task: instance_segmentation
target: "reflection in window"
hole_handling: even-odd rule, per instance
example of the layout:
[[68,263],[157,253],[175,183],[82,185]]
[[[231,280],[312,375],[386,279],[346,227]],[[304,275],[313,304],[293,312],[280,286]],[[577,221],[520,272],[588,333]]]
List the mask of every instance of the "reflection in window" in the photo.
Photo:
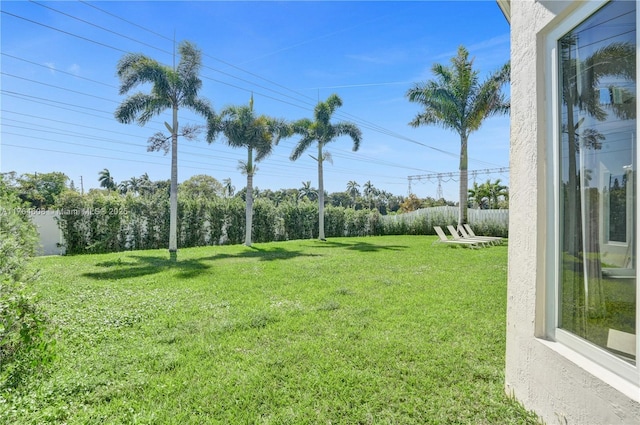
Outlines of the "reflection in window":
[[636,2],[614,1],[602,8],[559,40],[561,133],[560,189],[561,262],[559,327],[602,347],[630,362],[635,363],[636,303],[635,185],[637,165],[635,161],[636,143]]
[[626,185],[627,175],[621,175],[617,176],[611,176],[609,180],[608,195],[609,200],[608,209],[603,217],[608,220],[608,240],[611,242],[626,242],[627,222],[626,200],[627,194]]

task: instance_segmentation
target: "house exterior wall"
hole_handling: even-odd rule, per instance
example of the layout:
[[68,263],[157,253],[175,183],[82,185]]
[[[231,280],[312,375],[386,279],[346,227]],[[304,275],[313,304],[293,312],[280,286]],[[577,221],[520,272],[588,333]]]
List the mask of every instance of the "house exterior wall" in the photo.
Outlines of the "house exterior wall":
[[545,329],[546,269],[551,266],[546,252],[549,224],[547,220],[548,215],[549,173],[552,166],[547,160],[548,125],[546,116],[550,101],[546,95],[546,45],[545,32],[577,8],[581,2],[519,0],[510,2],[511,42],[511,111],[509,259],[506,367],[505,386],[508,394],[516,397],[526,408],[535,411],[546,424],[640,424],[640,390],[602,367],[560,344],[544,339]]

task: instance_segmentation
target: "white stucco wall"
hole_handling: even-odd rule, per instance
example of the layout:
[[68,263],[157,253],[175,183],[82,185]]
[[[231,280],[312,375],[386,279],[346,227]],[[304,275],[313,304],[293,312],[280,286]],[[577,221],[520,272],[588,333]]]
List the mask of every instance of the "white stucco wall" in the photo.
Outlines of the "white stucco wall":
[[64,255],[64,249],[61,245],[64,243],[64,239],[56,221],[55,218],[59,213],[55,211],[42,211],[38,210],[28,215],[32,222],[37,228],[39,235],[39,245],[37,255]]
[[579,2],[512,0],[510,5],[511,19],[511,51],[512,79],[511,88],[510,219],[506,370],[506,391],[517,398],[526,408],[534,411],[548,424],[578,424],[582,425],[625,424],[640,424],[640,390],[559,344],[539,337],[544,335],[545,264],[547,229],[546,175],[548,165],[546,159],[547,126],[545,115],[549,101],[545,96],[545,31],[577,7]]

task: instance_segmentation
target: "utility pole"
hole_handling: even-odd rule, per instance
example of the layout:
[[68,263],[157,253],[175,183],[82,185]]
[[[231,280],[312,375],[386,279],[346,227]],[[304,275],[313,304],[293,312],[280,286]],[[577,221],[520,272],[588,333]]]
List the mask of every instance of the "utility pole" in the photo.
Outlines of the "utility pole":
[[[460,171],[456,172],[446,172],[407,176],[409,191],[411,194],[412,182],[425,180],[431,182],[435,179],[438,183],[436,196],[441,199],[442,195],[442,182],[457,181],[456,179],[460,177]],[[509,172],[509,167],[502,167],[498,168],[471,170],[467,172],[473,177],[474,181],[479,174],[485,174],[487,175],[495,173],[502,174]]]
[[83,181],[83,177],[81,174],[80,179],[81,195],[84,195]]

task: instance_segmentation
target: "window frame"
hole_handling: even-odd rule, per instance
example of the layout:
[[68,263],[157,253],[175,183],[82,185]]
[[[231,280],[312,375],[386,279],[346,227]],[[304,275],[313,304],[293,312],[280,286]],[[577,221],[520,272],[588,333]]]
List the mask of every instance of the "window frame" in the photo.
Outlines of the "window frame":
[[[625,361],[604,349],[559,327],[560,297],[560,270],[561,266],[560,237],[560,146],[561,98],[560,91],[558,43],[560,39],[598,11],[610,1],[583,2],[568,14],[554,21],[544,35],[543,52],[545,97],[542,104],[546,110],[544,114],[546,120],[544,129],[546,157],[545,189],[546,193],[546,235],[546,246],[543,301],[545,307],[542,327],[541,342],[551,341],[549,346],[598,377],[627,394],[640,402],[640,338],[638,334],[640,330],[640,260],[636,266],[636,365]],[[639,34],[637,25],[640,20],[640,8],[636,5],[636,75],[640,69]],[[635,149],[636,179],[640,184],[637,174],[640,169],[640,149]],[[637,247],[640,234],[640,225],[634,229],[633,240]],[[636,102],[636,136],[640,115],[640,102]],[[640,202],[636,201],[636,223],[640,224]],[[637,183],[633,189],[637,201],[639,192]],[[620,382],[617,378],[621,378],[626,382]],[[554,342],[562,346],[557,347]],[[636,85],[636,98],[638,90]]]

